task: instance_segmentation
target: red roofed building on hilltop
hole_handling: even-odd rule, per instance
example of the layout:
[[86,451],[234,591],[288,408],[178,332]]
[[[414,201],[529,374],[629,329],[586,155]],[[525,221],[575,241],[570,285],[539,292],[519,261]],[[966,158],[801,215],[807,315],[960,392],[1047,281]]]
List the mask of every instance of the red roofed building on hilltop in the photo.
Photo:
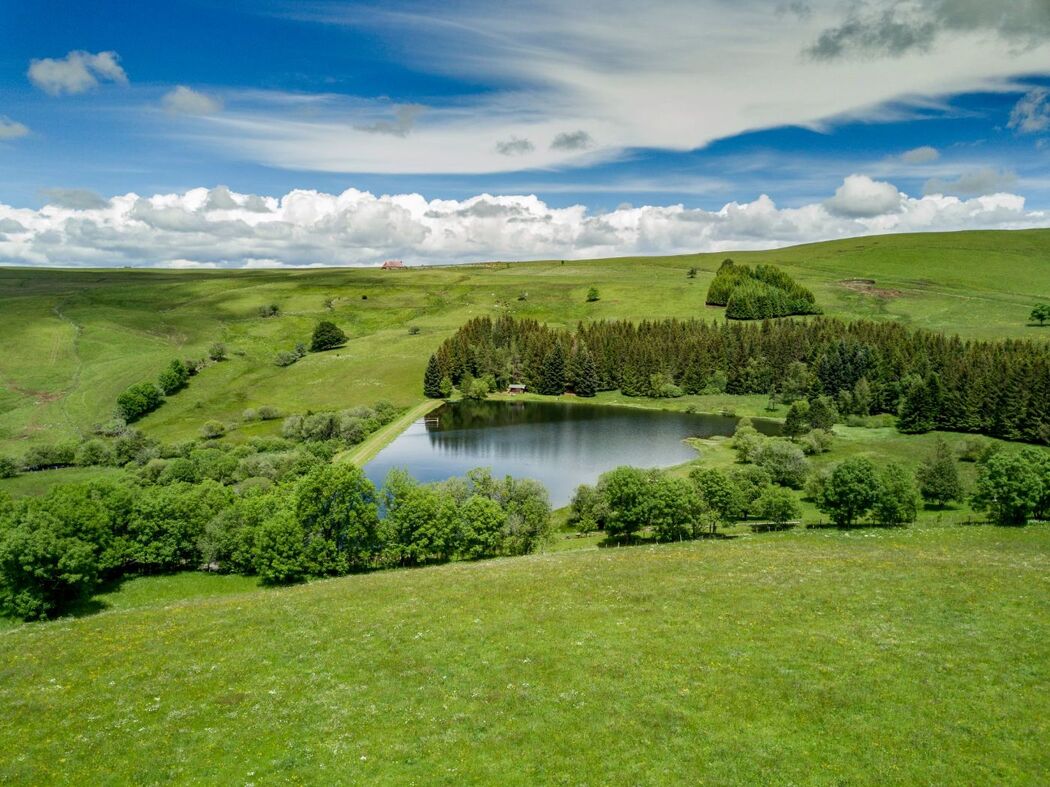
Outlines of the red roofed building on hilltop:
[[385,270],[401,270],[406,268],[402,260],[389,259],[383,262],[381,268]]

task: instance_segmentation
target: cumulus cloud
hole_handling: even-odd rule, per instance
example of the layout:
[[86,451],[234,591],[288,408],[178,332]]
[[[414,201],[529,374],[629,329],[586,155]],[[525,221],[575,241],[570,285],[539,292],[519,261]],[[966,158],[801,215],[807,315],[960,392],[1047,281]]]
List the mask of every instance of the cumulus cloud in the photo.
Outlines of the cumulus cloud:
[[127,75],[119,63],[119,57],[116,52],[106,51],[93,54],[85,51],[77,50],[68,53],[65,58],[57,59],[48,58],[32,60],[27,75],[32,84],[51,95],[76,94],[85,92],[97,86],[100,81],[108,81],[124,84],[128,83]]
[[1038,133],[1050,129],[1050,92],[1045,88],[1035,88],[1030,91],[1013,107],[1008,124],[1009,128],[1015,129],[1021,133]]
[[1043,0],[997,0],[993,2],[946,0],[860,0],[850,5],[846,18],[840,23],[825,29],[805,51],[813,59],[826,61],[852,57],[896,57],[915,52],[928,52],[941,36],[991,33],[1018,47],[1032,47],[1050,40],[1050,5]]
[[894,185],[883,181],[876,181],[865,175],[854,174],[845,178],[843,184],[836,190],[835,195],[823,204],[833,214],[848,217],[872,217],[894,212],[900,209],[902,195]]
[[1015,172],[1008,170],[997,170],[990,167],[986,167],[963,174],[955,180],[947,180],[940,178],[933,178],[927,181],[924,186],[924,194],[942,194],[962,196],[973,196],[1006,192],[1016,184],[1017,177]]
[[399,137],[405,137],[412,131],[418,117],[426,110],[422,104],[402,104],[394,107],[395,121],[381,120],[371,124],[361,125],[355,125],[356,129],[367,133],[384,134]]
[[0,116],[0,141],[16,139],[25,136],[29,133],[29,128],[23,124],[12,120],[4,116]]
[[[483,194],[463,200],[429,200],[418,194],[376,195],[351,188],[339,194],[297,189],[277,198],[237,193],[221,187],[145,197],[133,193],[91,201],[87,207],[70,207],[68,198],[33,211],[0,204],[0,263],[34,265],[263,267],[374,264],[392,256],[422,263],[451,263],[493,259],[561,258],[765,248],[874,233],[1045,226],[1050,220],[1049,212],[1026,210],[1023,196],[1002,193],[965,200],[940,194],[911,198],[888,184],[852,175],[829,202],[782,209],[766,194],[746,203],[731,202],[714,211],[675,205],[624,206],[596,214],[579,205],[555,209],[534,196]],[[249,208],[254,203],[268,206],[265,212]]]
[[223,108],[223,104],[221,100],[182,85],[179,85],[162,97],[162,104],[167,111],[176,114],[195,115],[199,116],[210,115],[220,112]]
[[919,165],[933,162],[938,160],[940,156],[939,150],[931,146],[921,146],[916,148],[906,151],[899,156],[899,160],[903,163],[911,165]]
[[58,207],[76,210],[90,210],[104,207],[108,204],[106,200],[94,191],[80,189],[58,188],[50,188],[41,190],[41,195],[47,200],[48,204]]
[[531,152],[535,149],[533,143],[527,139],[512,136],[511,138],[497,142],[495,148],[500,155],[507,156],[523,155]]
[[578,130],[573,132],[562,132],[555,136],[550,146],[552,150],[571,151],[584,150],[593,147],[594,141],[590,134],[583,130]]

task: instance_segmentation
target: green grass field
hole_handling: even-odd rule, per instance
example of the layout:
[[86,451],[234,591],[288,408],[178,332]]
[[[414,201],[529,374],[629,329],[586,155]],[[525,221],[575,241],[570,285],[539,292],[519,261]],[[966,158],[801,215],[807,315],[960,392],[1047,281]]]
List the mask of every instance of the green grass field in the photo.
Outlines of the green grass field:
[[1050,529],[973,527],[790,532],[665,546],[588,550],[350,577],[279,590],[250,591],[235,581],[208,596],[176,601],[169,585],[94,616],[0,632],[0,779],[24,783],[544,783],[795,783],[799,784],[1044,783],[1050,774]]
[[[724,538],[678,544],[599,549],[600,535],[562,535],[542,555],[375,573],[279,589],[260,588],[256,578],[193,573],[130,579],[87,600],[74,617],[27,625],[0,618],[0,780],[18,783],[538,783],[1039,784],[1050,780],[1050,528],[961,525],[974,514],[964,505],[927,511],[909,528],[807,529],[753,535],[745,524],[728,528]],[[229,440],[276,432],[280,421],[243,423],[242,410],[268,404],[292,413],[393,401],[406,414],[340,458],[362,464],[432,402],[422,399],[421,378],[428,355],[469,317],[507,312],[563,325],[600,318],[722,317],[702,302],[722,255],[484,265],[404,271],[63,271],[0,269],[0,454],[19,457],[30,445],[77,437],[110,417],[116,395],[129,384],[154,379],[171,357],[201,357],[215,340],[228,344],[230,360],[209,366],[139,425],[165,443],[196,437],[207,419],[226,422]],[[1025,324],[1033,303],[1050,300],[1050,230],[876,237],[731,256],[737,261],[782,263],[832,316],[892,320],[972,338],[1050,339],[1050,331]],[[937,435],[902,436],[891,426],[837,427],[832,452],[811,459],[817,467],[857,454],[913,469],[930,451]],[[609,391],[595,402],[783,418],[784,405],[769,413],[765,396],[697,396],[648,401]],[[272,355],[307,339],[317,319],[332,319],[351,336],[345,347],[278,369]],[[0,490],[16,496],[40,494],[51,484],[112,476],[121,470],[71,467],[0,480]],[[736,460],[724,437],[693,441],[699,463],[725,467]],[[258,306],[278,303],[281,317],[260,319]],[[874,289],[842,284],[847,279],[874,279]],[[592,284],[602,300],[584,302]],[[821,518],[806,502],[804,520]],[[971,483],[975,466],[959,464]]]
[[[673,257],[480,265],[388,272],[371,269],[218,272],[117,270],[101,271],[0,270],[0,328],[5,342],[0,358],[0,453],[20,454],[31,443],[74,437],[110,417],[117,394],[129,384],[154,379],[172,357],[202,357],[211,343],[223,340],[231,351],[231,360],[209,367],[141,425],[161,440],[191,439],[211,417],[235,427],[244,408],[270,404],[292,411],[370,404],[383,397],[405,407],[421,401],[420,382],[428,354],[469,317],[505,311],[563,325],[600,318],[721,317],[721,311],[703,305],[707,287],[724,253]],[[1050,330],[1025,325],[1033,303],[1050,299],[1050,230],[888,236],[830,242],[774,251],[732,253],[737,261],[778,263],[814,292],[827,314],[849,318],[887,319],[975,338],[1023,337],[1050,341]],[[309,356],[290,368],[273,366],[273,353],[307,339],[314,323],[323,317],[336,321],[352,337],[343,350]],[[874,279],[878,293],[858,292],[841,283],[854,278]],[[264,320],[257,315],[259,305],[279,304],[283,316]],[[602,300],[586,304],[586,290],[597,285]],[[694,280],[684,275],[694,265],[700,272]]]

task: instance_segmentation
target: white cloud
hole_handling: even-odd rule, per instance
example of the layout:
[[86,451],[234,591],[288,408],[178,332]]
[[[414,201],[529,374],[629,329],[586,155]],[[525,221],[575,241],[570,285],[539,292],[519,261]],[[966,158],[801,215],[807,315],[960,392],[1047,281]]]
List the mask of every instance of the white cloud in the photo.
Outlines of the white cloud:
[[128,80],[127,75],[119,63],[119,57],[116,52],[106,51],[94,54],[85,51],[77,50],[68,53],[65,58],[57,59],[48,58],[32,60],[27,75],[32,84],[52,95],[83,93],[97,86],[100,80],[126,84]]
[[941,178],[933,178],[927,181],[924,186],[924,194],[944,194],[962,196],[973,196],[1006,192],[1017,183],[1017,174],[1010,170],[999,170],[989,167],[985,167],[961,175],[952,181]]
[[162,104],[167,111],[176,114],[196,115],[200,116],[214,114],[220,112],[224,106],[221,100],[181,85],[164,95],[162,99]]
[[[410,134],[374,132],[402,128],[390,118],[390,103],[329,95],[313,103],[310,114],[293,110],[286,101],[261,97],[211,119],[210,143],[269,166],[327,172],[438,173],[479,174],[586,164],[615,157],[632,148],[688,150],[748,131],[787,125],[821,127],[844,118],[878,120],[899,118],[902,105],[926,115],[945,113],[945,97],[966,92],[1016,90],[1019,75],[1047,72],[1050,40],[1034,38],[1019,49],[1014,22],[1001,30],[991,11],[977,13],[972,20],[942,23],[928,49],[906,47],[899,57],[814,60],[800,54],[825,31],[843,24],[843,0],[812,0],[808,13],[776,13],[783,0],[751,0],[747,2],[660,0],[642,4],[621,0],[580,0],[570,3],[542,0],[517,5],[510,15],[498,4],[466,0],[456,3],[373,6],[365,19],[337,3],[296,4],[290,13],[326,23],[373,27],[410,68],[484,82],[485,91],[449,98],[413,120]],[[559,143],[576,129],[585,129],[595,143],[586,149]],[[522,151],[499,144],[524,139],[534,147],[527,156],[505,154]],[[933,6],[946,0],[922,0],[923,15],[943,16]]]
[[1030,91],[1014,106],[1007,126],[1014,129],[1021,133],[1038,133],[1050,129],[1050,91],[1044,88],[1035,88]]
[[12,120],[4,116],[0,116],[0,141],[16,139],[25,136],[29,133],[29,128],[23,124]]
[[339,195],[298,189],[276,199],[202,187],[182,193],[143,197],[129,192],[81,209],[53,203],[36,210],[0,206],[0,227],[24,230],[0,239],[0,263],[37,265],[261,267],[374,264],[392,256],[416,263],[451,263],[493,259],[566,258],[763,248],[876,233],[987,228],[1020,228],[1050,225],[1050,212],[1026,210],[1024,197],[1003,193],[966,200],[940,194],[914,198],[899,193],[892,185],[852,175],[829,202],[782,209],[764,194],[750,203],[730,203],[717,210],[692,209],[681,205],[622,207],[596,214],[580,205],[554,209],[536,197],[480,195],[464,200],[428,200],[419,194],[375,195],[350,188]]
[[854,174],[845,178],[843,184],[836,190],[835,195],[823,204],[832,214],[849,217],[872,217],[895,212],[900,209],[902,196],[896,187],[887,182],[874,180],[865,175]]
[[916,148],[906,151],[899,156],[899,159],[902,163],[912,165],[918,165],[930,163],[937,161],[940,157],[939,151],[935,148],[931,146],[921,146]]

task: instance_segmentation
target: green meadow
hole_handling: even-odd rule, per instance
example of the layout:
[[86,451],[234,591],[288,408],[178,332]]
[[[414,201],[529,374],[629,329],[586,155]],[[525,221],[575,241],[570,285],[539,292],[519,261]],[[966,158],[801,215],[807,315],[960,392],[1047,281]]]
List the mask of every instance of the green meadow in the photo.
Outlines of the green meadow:
[[100,614],[0,632],[0,779],[22,783],[502,783],[1038,784],[1050,779],[1050,532],[1046,528],[914,527],[904,529],[812,530],[667,545],[584,550],[349,577],[278,590],[252,591],[243,578],[201,576],[181,589],[196,596],[180,600],[168,580],[150,600],[132,586]]
[[[703,305],[707,287],[722,259],[779,264],[813,292],[829,316],[894,320],[972,338],[1050,338],[1050,332],[1026,324],[1035,301],[1050,300],[1050,230],[888,236],[830,242],[774,251],[567,262],[503,263],[401,271],[366,269],[278,271],[55,271],[0,269],[0,328],[5,342],[0,358],[0,453],[20,453],[30,444],[75,437],[110,417],[117,394],[130,384],[154,379],[171,358],[202,358],[213,342],[225,342],[231,359],[207,368],[140,426],[160,440],[181,440],[198,436],[202,423],[213,418],[236,427],[243,409],[269,404],[293,412],[369,404],[384,398],[404,407],[421,402],[421,375],[429,354],[471,316],[504,312],[561,325],[602,318],[722,317],[722,310]],[[306,340],[318,318],[334,320],[351,338],[342,350],[307,357],[286,369],[273,365],[274,353]],[[281,317],[260,318],[258,308],[272,303],[281,307]],[[585,302],[590,286],[600,289],[600,301]],[[699,269],[696,278],[685,277],[690,267]],[[873,279],[874,286],[847,281]]]
[[[263,587],[256,578],[195,572],[133,578],[105,587],[64,619],[24,625],[0,618],[0,781],[19,783],[390,784],[434,783],[1037,784],[1050,782],[1050,531],[1045,523],[994,528],[963,504],[924,509],[911,527],[804,528],[761,534],[742,524],[696,542],[607,548],[600,535],[561,533],[540,555],[375,572],[281,588]],[[131,384],[153,380],[173,358],[204,358],[213,342],[225,343],[229,359],[208,365],[136,427],[165,444],[199,437],[205,421],[222,421],[228,442],[278,432],[281,421],[245,421],[243,411],[269,405],[286,414],[393,402],[403,415],[337,458],[361,465],[433,403],[421,394],[428,356],[471,317],[508,313],[566,327],[592,319],[724,318],[703,299],[721,260],[782,265],[830,316],[894,321],[973,339],[1050,340],[1050,329],[1027,324],[1033,304],[1050,301],[1050,230],[886,236],[845,240],[772,251],[583,261],[501,262],[444,268],[256,271],[0,270],[0,455],[18,457],[34,446],[82,437],[112,417],[116,396]],[[914,470],[942,437],[954,451],[968,438],[955,434],[901,435],[888,416],[871,416],[861,425],[835,425],[832,451],[809,458],[816,469],[856,455]],[[761,396],[701,395],[656,400],[603,392],[590,402],[783,419],[788,409]],[[14,497],[42,494],[52,484],[115,477],[123,470],[88,467],[24,473],[0,483]],[[273,355],[305,341],[319,319],[334,321],[350,337],[345,346],[278,368]],[[726,468],[737,460],[726,438],[692,439],[696,460],[671,471],[683,476],[697,463]],[[816,525],[823,516],[804,500],[803,521]],[[972,484],[976,466],[959,462],[963,483]],[[258,309],[272,303],[280,316],[262,317]]]

